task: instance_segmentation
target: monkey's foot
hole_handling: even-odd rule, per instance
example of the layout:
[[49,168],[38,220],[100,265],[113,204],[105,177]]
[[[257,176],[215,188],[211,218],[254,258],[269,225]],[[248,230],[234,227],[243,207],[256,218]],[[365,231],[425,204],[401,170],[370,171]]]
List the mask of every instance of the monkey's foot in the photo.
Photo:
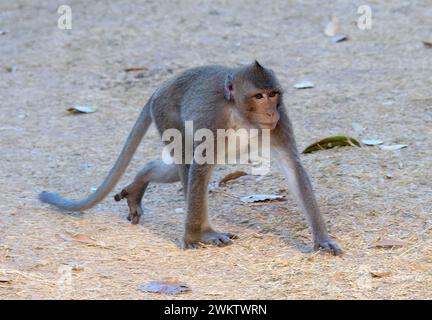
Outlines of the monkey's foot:
[[134,197],[129,194],[126,189],[123,189],[122,191],[114,196],[115,201],[121,201],[121,200],[126,198],[127,200],[128,205],[129,209],[129,213],[127,219],[129,221],[133,224],[138,224],[141,216],[143,215],[143,211],[140,202],[142,202],[135,197]]
[[324,241],[316,243],[315,242],[314,249],[315,250],[322,250],[322,251],[330,253],[336,256],[342,255],[343,253],[343,251],[336,242],[331,240],[326,240],[328,241]]
[[214,231],[207,231],[198,236],[185,236],[184,241],[184,249],[197,249],[203,247],[203,245],[213,245],[221,247],[230,245],[234,242],[230,239],[235,239],[239,238],[234,234],[230,233],[222,233]]

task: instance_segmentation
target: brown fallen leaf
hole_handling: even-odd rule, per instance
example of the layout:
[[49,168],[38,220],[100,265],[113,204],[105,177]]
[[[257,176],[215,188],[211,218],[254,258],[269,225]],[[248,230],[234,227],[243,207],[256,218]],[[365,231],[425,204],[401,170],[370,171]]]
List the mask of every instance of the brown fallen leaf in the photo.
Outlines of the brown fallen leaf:
[[243,171],[236,171],[234,172],[229,174],[222,178],[219,182],[219,186],[220,186],[224,184],[229,181],[234,180],[240,177],[247,175],[247,173]]
[[69,261],[66,265],[69,265],[67,266],[71,267],[72,271],[83,271],[84,269],[84,268],[81,262],[80,261],[72,260],[73,261]]
[[166,294],[174,295],[188,292],[192,290],[188,285],[182,282],[175,278],[168,277],[158,281],[153,281],[146,284],[140,288],[141,291],[146,292]]
[[392,273],[388,271],[378,272],[374,271],[370,271],[371,276],[374,278],[381,278],[390,276]]
[[406,244],[405,242],[394,240],[380,240],[370,245],[368,248],[392,248],[405,246]]
[[414,269],[424,271],[432,271],[432,265],[418,265],[414,266]]
[[121,261],[130,261],[130,258],[126,256],[123,256],[116,258]]
[[205,295],[214,296],[222,296],[225,294],[221,292],[207,292],[209,293],[205,293]]
[[419,101],[432,100],[432,96],[414,96],[410,98],[414,101]]
[[9,284],[10,284],[14,281],[12,279],[8,278],[0,278],[0,283]]
[[427,40],[425,41],[423,41],[423,45],[427,48],[432,48],[432,39],[431,41]]
[[132,72],[143,71],[147,69],[144,67],[140,67],[136,66],[138,67],[129,67],[124,69],[125,72]]
[[63,240],[68,241],[74,241],[86,244],[90,246],[97,246],[106,248],[108,245],[102,242],[98,241],[91,237],[85,234],[82,234],[74,233],[66,231],[64,234],[59,235]]

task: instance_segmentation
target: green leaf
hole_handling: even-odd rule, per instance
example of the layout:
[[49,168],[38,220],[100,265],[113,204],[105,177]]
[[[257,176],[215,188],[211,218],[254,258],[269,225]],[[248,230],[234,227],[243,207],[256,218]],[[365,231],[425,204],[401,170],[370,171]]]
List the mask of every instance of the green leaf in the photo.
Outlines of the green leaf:
[[334,147],[349,146],[356,146],[360,147],[361,146],[359,142],[355,139],[351,137],[345,136],[333,136],[321,140],[310,145],[303,151],[304,154],[309,153],[310,153],[321,150],[330,149]]

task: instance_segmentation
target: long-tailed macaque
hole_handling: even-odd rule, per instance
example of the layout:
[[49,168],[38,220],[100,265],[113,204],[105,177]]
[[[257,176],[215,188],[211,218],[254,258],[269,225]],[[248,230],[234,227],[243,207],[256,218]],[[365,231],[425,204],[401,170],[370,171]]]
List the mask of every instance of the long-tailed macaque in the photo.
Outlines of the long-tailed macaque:
[[[82,200],[68,200],[55,193],[43,192],[39,195],[40,200],[65,210],[80,211],[90,208],[101,202],[114,187],[124,172],[149,126],[154,122],[161,136],[166,129],[174,128],[185,134],[185,121],[193,121],[195,130],[206,128],[214,132],[218,129],[235,129],[241,128],[270,129],[272,154],[278,156],[278,161],[288,181],[290,190],[305,213],[313,234],[314,247],[338,255],[343,253],[338,244],[329,237],[324,220],[320,213],[308,176],[301,163],[297,149],[292,127],[283,103],[283,91],[272,70],[265,68],[256,61],[250,65],[238,68],[231,68],[220,66],[207,66],[190,69],[163,83],[153,94],[145,105],[128,138],[119,157],[105,180],[94,193]],[[230,233],[218,232],[210,225],[208,217],[208,186],[214,164],[199,164],[195,161],[189,164],[167,164],[162,160],[149,162],[138,174],[132,183],[115,196],[115,200],[127,199],[129,210],[128,218],[133,224],[137,224],[142,214],[141,201],[147,187],[151,182],[166,183],[181,181],[187,203],[187,214],[183,241],[185,248],[199,248],[203,243],[221,246],[230,244],[236,236]]]

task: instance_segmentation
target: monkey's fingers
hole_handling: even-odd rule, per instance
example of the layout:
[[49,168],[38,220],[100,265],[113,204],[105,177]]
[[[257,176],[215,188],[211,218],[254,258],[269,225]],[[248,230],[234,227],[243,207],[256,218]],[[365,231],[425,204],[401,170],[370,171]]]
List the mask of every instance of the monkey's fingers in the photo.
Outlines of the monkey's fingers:
[[231,233],[224,233],[224,235],[231,239],[239,239],[238,235]]
[[230,245],[234,242],[230,239],[234,239],[239,238],[235,234],[229,233],[224,233],[212,231],[210,232],[206,232],[200,235],[199,239],[197,238],[191,241],[184,240],[184,249],[196,249],[204,247],[208,245],[223,247],[224,246]]
[[317,250],[322,250],[322,251],[331,253],[336,256],[339,256],[343,254],[343,251],[335,241],[330,240],[314,244],[314,249]]
[[194,243],[186,243],[186,241],[183,245],[183,249],[187,250],[188,249],[198,249],[203,247],[203,245],[197,242],[198,243],[192,242]]
[[128,194],[126,190],[124,188],[122,191],[114,196],[115,201],[118,201],[116,202],[123,200],[121,199],[127,198]]

